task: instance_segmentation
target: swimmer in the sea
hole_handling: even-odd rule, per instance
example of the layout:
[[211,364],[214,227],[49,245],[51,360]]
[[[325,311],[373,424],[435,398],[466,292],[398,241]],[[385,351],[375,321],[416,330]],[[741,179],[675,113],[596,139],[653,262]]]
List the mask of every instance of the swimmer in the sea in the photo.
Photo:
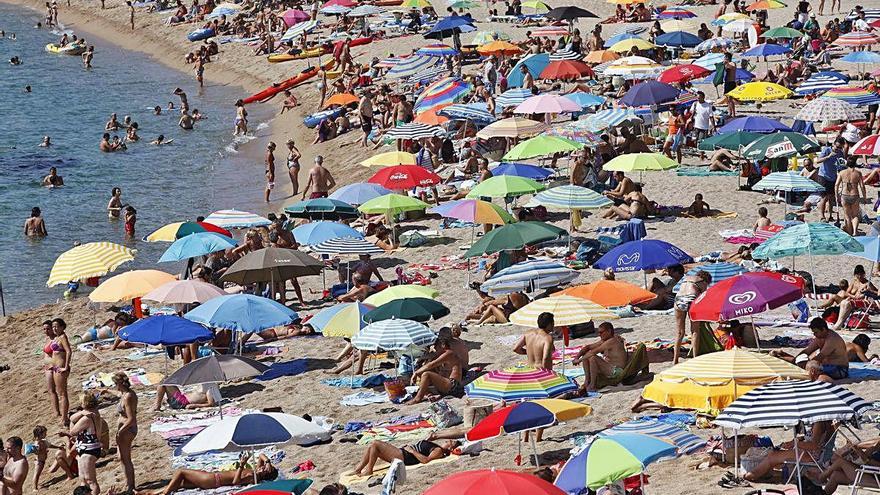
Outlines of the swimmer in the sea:
[[31,93],[32,91],[32,87],[30,85],[26,85],[24,89],[24,92],[27,93]]
[[154,115],[161,115],[162,111],[162,110],[161,106],[158,105],[154,107],[153,110]]
[[20,65],[23,63],[22,62],[21,58],[17,56],[14,56],[9,59],[9,63],[12,65]]
[[115,131],[120,128],[120,124],[117,119],[117,113],[112,113],[109,120],[105,125],[105,131]]
[[182,129],[187,130],[192,130],[194,127],[194,121],[187,111],[184,110],[179,120],[178,124]]
[[86,50],[82,55],[83,64],[84,68],[88,69],[92,68],[92,61],[94,53],[94,46],[89,46]]
[[51,145],[50,136],[46,135],[43,139],[39,147],[50,147]]
[[39,207],[34,207],[32,209],[31,216],[24,222],[24,235],[30,237],[44,237],[48,235],[43,218],[41,216],[41,211]]
[[132,122],[128,127],[125,140],[128,141],[138,141],[140,138],[137,132],[139,126],[137,122]]
[[43,186],[51,188],[59,187],[64,184],[62,176],[58,175],[56,167],[51,167],[49,170],[49,174],[43,178],[42,183]]
[[113,138],[111,145],[114,149],[114,151],[123,151],[127,150],[127,148],[126,144],[122,141],[118,135],[114,135]]
[[112,146],[110,142],[110,133],[104,133],[100,142],[99,146],[99,150],[107,153],[115,151]]
[[164,135],[160,134],[155,140],[150,143],[150,144],[155,145],[162,145],[169,144],[173,142],[173,139],[167,140],[166,141]]
[[197,109],[193,109],[192,116],[193,120],[198,121],[208,118]]

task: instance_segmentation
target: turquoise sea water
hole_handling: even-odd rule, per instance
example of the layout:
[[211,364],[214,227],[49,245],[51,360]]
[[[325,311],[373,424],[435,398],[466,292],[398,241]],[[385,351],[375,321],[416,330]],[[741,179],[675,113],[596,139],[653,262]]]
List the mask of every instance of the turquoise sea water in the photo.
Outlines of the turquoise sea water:
[[[231,137],[232,103],[245,93],[241,88],[208,85],[201,93],[191,74],[183,74],[162,66],[143,54],[124,51],[96,38],[87,40],[97,48],[92,70],[83,70],[80,57],[48,54],[43,47],[60,36],[33,27],[40,18],[36,13],[0,3],[0,29],[6,30],[6,39],[0,39],[0,151],[0,271],[7,312],[58,300],[64,287],[46,288],[45,283],[55,258],[78,242],[108,240],[139,249],[136,259],[119,270],[154,266],[168,243],[144,243],[139,238],[165,223],[191,219],[218,209],[259,204],[262,184],[262,165],[237,154]],[[97,149],[108,116],[115,111],[120,121],[128,114],[139,124],[141,141],[129,144],[127,152],[106,154]],[[121,221],[108,220],[106,206],[114,185],[123,188],[123,201],[138,209],[137,240],[126,240]],[[176,86],[186,90],[191,105],[209,117],[196,124],[196,131],[185,131],[176,126],[179,114],[164,112],[169,101],[179,102],[171,93]],[[23,223],[34,206],[41,207],[50,236],[34,241],[23,237]],[[55,165],[66,184],[55,190],[40,187],[40,180]],[[265,109],[250,109],[252,128],[267,117]],[[161,133],[174,144],[159,147],[147,144]],[[53,145],[48,148],[38,147],[44,135],[50,135]],[[7,62],[11,56],[21,56],[24,65],[12,66]],[[154,116],[149,109],[158,104],[164,107],[162,116]],[[158,267],[170,271],[179,270],[176,265]],[[32,85],[33,93],[24,93],[25,85]],[[9,39],[14,31],[17,40]]]

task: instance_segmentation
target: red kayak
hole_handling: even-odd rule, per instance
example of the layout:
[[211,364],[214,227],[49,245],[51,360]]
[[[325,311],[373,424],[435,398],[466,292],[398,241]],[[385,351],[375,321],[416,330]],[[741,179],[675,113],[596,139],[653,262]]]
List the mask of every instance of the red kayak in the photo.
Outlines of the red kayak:
[[318,74],[320,69],[329,70],[333,68],[335,64],[335,60],[330,60],[321,67],[312,67],[291,78],[271,86],[261,91],[242,100],[244,104],[267,101],[279,93],[297,86],[307,81]]

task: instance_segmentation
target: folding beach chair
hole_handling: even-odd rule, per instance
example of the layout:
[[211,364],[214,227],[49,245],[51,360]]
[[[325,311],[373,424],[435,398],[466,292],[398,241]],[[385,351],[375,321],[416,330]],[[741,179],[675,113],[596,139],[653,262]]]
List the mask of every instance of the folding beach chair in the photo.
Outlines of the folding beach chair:
[[[880,492],[880,467],[878,467],[867,465],[861,465],[859,469],[856,471],[856,475],[851,487],[850,495],[855,495],[862,489],[874,492]],[[870,487],[862,486],[862,483],[866,475],[873,479],[876,486]]]

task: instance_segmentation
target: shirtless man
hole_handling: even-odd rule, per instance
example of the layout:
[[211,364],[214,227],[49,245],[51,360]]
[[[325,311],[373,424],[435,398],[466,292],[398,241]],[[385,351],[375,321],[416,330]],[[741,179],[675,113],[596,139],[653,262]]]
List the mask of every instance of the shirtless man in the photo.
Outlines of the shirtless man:
[[624,205],[618,205],[612,206],[602,214],[602,218],[622,220],[629,220],[633,218],[638,218],[642,219],[646,218],[649,212],[649,200],[642,192],[642,188],[640,184],[635,184],[632,191],[623,198]]
[[360,125],[363,132],[363,137],[359,141],[362,147],[367,147],[368,139],[372,130],[374,113],[373,108],[373,98],[371,89],[368,88],[364,90],[358,106],[358,110]]
[[806,356],[821,367],[821,372],[818,377],[817,381],[831,382],[849,377],[849,363],[846,343],[840,335],[828,327],[824,319],[817,317],[811,320],[809,325],[814,337],[811,343],[794,357],[781,351],[771,351],[771,355],[792,363],[796,363],[800,355]]
[[187,130],[193,130],[194,126],[194,120],[186,110],[184,110],[179,120],[178,124],[182,129]]
[[28,237],[44,237],[48,235],[43,218],[41,216],[41,211],[39,207],[34,207],[32,209],[31,216],[24,222],[24,234]]
[[99,144],[99,151],[107,153],[115,151],[112,146],[110,142],[110,133],[104,133],[101,140]]
[[23,442],[20,437],[10,437],[5,444],[5,451],[8,457],[3,470],[2,482],[0,482],[0,495],[21,495],[23,491],[23,484],[27,478],[29,467],[26,457],[22,454]]
[[617,204],[622,203],[624,199],[634,188],[634,184],[632,180],[625,176],[624,172],[620,171],[614,173],[614,178],[617,182],[617,186],[613,189],[604,193],[604,195],[613,201]]
[[859,235],[858,230],[860,223],[860,209],[863,199],[867,197],[862,173],[856,167],[856,156],[851,156],[847,160],[845,169],[838,174],[835,185],[835,189],[838,200],[844,211],[845,221],[843,227],[844,231],[853,236]]
[[112,113],[108,121],[105,125],[105,131],[116,131],[120,128],[120,124],[117,119],[117,113]]
[[42,185],[46,187],[53,188],[61,186],[64,184],[63,177],[58,175],[56,167],[51,167],[49,170],[49,174],[42,179]]
[[554,317],[552,313],[544,312],[539,315],[537,320],[538,328],[527,331],[515,346],[514,352],[518,354],[527,356],[527,365],[543,369],[552,370],[553,366],[552,361],[552,356],[555,349],[552,334],[554,330]]
[[581,395],[596,390],[596,384],[599,376],[615,379],[621,376],[626,365],[627,357],[624,340],[620,336],[615,334],[613,324],[604,321],[598,328],[598,334],[600,338],[597,342],[584,346],[573,361],[574,366],[582,363],[585,374],[585,381],[580,390]]
[[416,404],[423,401],[432,387],[441,394],[446,395],[459,396],[463,395],[464,389],[462,382],[464,370],[461,360],[452,347],[451,338],[438,338],[435,344],[435,358],[414,371],[411,381],[413,385],[418,384],[419,388],[416,394],[407,404]]
[[350,277],[349,272],[353,275],[360,275],[360,277],[368,282],[371,280],[374,274],[379,281],[384,280],[376,265],[372,260],[370,254],[360,254],[359,259],[354,265],[353,267],[347,266],[344,271],[342,265],[340,265],[339,278],[341,282],[347,282],[346,279]]
[[356,302],[363,301],[372,291],[372,290],[367,281],[359,274],[355,274],[352,278],[352,283],[353,287],[346,293],[336,298],[338,302]]
[[179,97],[180,101],[180,106],[181,112],[188,112],[189,108],[187,96],[185,92],[179,87],[172,92]]
[[535,86],[534,78],[529,71],[524,63],[520,68],[523,78],[522,88],[530,90]]
[[277,145],[273,142],[268,142],[265,158],[265,175],[266,179],[265,198],[265,202],[270,202],[270,193],[273,188],[274,190],[275,182],[275,162],[274,151]]
[[[336,183],[329,170],[323,166],[323,156],[317,155],[315,158],[315,164],[309,172],[309,178],[302,194],[303,201],[309,193],[308,199],[326,198],[330,189],[334,188]],[[310,188],[315,190],[310,194],[309,194]]]

